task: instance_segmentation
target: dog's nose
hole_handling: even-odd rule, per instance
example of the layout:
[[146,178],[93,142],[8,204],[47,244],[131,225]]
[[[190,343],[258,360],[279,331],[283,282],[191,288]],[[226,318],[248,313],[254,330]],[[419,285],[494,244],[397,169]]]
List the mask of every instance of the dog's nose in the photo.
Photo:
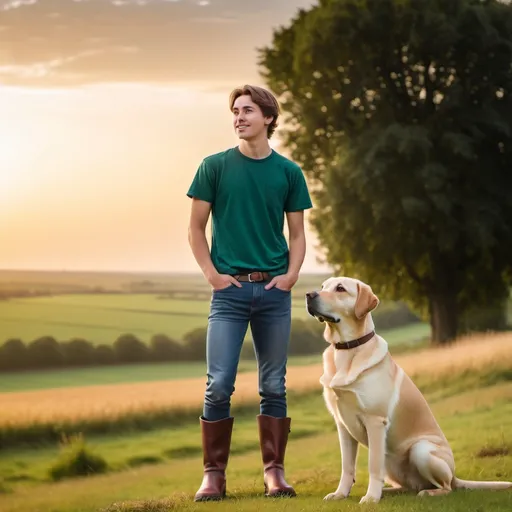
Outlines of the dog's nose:
[[308,300],[312,300],[316,298],[318,295],[318,294],[315,290],[314,292],[310,292],[306,293],[306,297]]

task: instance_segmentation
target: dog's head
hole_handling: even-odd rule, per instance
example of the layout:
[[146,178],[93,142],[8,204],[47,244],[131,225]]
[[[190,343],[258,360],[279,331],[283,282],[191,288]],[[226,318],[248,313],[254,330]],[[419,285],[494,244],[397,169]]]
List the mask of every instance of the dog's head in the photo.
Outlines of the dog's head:
[[333,277],[328,279],[323,283],[320,291],[315,291],[306,293],[306,304],[309,314],[317,318],[320,322],[337,323],[344,321],[361,321],[372,311],[378,306],[379,300],[372,290],[370,286],[356,279],[345,277]]

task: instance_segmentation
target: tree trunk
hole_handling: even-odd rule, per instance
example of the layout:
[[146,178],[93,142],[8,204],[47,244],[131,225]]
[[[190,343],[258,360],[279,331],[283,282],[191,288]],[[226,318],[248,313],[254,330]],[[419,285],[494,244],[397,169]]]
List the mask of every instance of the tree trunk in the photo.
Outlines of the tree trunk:
[[451,294],[446,293],[429,296],[429,305],[431,332],[431,340],[433,344],[443,344],[451,341],[456,338],[458,329],[458,316],[456,296]]

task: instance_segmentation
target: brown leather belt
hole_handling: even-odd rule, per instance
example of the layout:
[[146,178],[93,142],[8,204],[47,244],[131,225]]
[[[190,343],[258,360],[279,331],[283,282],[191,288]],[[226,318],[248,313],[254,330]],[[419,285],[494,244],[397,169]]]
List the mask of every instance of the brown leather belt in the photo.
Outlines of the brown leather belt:
[[267,281],[271,280],[271,276],[266,272],[255,271],[245,274],[239,274],[232,276],[236,279],[241,282],[258,282]]

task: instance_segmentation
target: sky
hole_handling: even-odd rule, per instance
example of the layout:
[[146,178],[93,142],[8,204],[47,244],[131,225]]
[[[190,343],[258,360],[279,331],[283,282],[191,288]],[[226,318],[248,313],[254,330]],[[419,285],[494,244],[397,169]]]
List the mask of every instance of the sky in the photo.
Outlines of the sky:
[[[237,145],[228,105],[229,91],[245,82],[266,86],[258,72],[256,49],[271,43],[273,30],[289,22],[299,9],[311,6],[312,0],[0,0],[0,268],[21,269],[189,272],[200,271],[188,245],[187,232],[190,201],[185,194],[203,157]],[[328,268],[318,262],[317,238],[307,225],[307,254],[303,268],[304,272],[324,271]],[[270,145],[286,154],[277,137]]]

